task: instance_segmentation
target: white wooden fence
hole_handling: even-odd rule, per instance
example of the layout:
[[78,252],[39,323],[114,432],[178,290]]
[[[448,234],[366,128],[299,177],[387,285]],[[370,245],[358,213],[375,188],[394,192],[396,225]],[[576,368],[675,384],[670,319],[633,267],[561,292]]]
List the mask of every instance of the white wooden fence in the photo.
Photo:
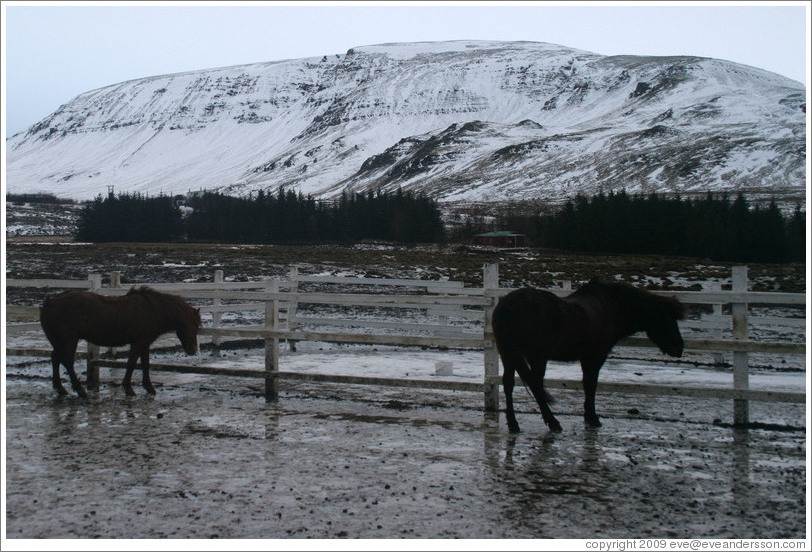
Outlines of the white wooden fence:
[[[215,347],[228,338],[262,339],[265,343],[265,365],[263,370],[242,370],[182,365],[150,364],[156,370],[264,378],[266,400],[277,400],[279,379],[321,381],[483,392],[485,410],[496,411],[499,405],[499,362],[490,324],[494,305],[512,289],[499,287],[498,264],[484,265],[483,287],[465,287],[461,282],[312,276],[300,275],[294,267],[285,279],[248,282],[225,282],[222,271],[216,271],[211,283],[145,284],[162,291],[176,293],[201,305],[201,312],[211,314],[211,324],[201,328],[201,335],[209,335]],[[749,420],[748,401],[805,402],[805,393],[768,391],[749,388],[749,353],[806,354],[806,344],[750,340],[749,304],[805,306],[805,294],[748,292],[747,267],[733,267],[732,290],[660,292],[692,305],[714,305],[714,314],[698,320],[687,320],[681,325],[721,330],[720,321],[732,329],[732,338],[686,339],[686,350],[728,352],[733,354],[733,387],[718,388],[600,382],[601,391],[733,399],[735,424],[746,424]],[[403,379],[289,372],[279,370],[280,340],[337,342],[484,350],[483,380],[477,383],[455,381]],[[6,287],[60,288],[89,289],[101,294],[125,294],[131,285],[121,286],[119,273],[113,271],[105,288],[100,274],[91,274],[86,281],[45,280],[7,280]],[[24,322],[7,324],[7,333],[38,327],[38,308],[7,306],[8,319]],[[420,320],[410,323],[401,319],[359,316],[359,309],[402,309],[421,312]],[[88,346],[88,381],[98,382],[98,366],[125,367],[125,362],[101,358],[97,347]],[[261,324],[237,325],[223,323],[223,313],[253,313]],[[763,323],[805,327],[805,319],[773,317],[759,320]],[[301,308],[306,305],[336,308],[341,316],[309,315]],[[631,337],[620,342],[617,347],[655,347],[646,337]],[[580,389],[580,381],[547,379],[548,388]],[[50,351],[7,347],[6,355],[50,355]],[[571,293],[568,281],[551,292],[562,295]],[[730,316],[722,315],[723,304],[730,304]],[[302,291],[308,284],[318,290]],[[339,289],[324,291],[334,285]]]

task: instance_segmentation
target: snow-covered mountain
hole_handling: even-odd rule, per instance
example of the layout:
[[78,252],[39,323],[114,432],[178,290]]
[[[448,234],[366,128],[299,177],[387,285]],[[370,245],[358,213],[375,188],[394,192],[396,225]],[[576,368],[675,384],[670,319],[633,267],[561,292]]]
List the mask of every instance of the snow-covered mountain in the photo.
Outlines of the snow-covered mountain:
[[346,190],[418,188],[443,201],[560,200],[580,192],[591,194],[601,190],[685,192],[720,190],[805,195],[805,89],[802,84],[769,72],[721,60],[693,57],[606,56],[547,43],[454,41],[354,47],[345,54],[164,75],[124,82],[82,94],[31,128],[7,140],[7,190],[12,193],[42,191],[82,199],[106,193],[109,184],[119,191],[178,193],[212,188],[236,194],[282,186],[318,197],[332,197]]

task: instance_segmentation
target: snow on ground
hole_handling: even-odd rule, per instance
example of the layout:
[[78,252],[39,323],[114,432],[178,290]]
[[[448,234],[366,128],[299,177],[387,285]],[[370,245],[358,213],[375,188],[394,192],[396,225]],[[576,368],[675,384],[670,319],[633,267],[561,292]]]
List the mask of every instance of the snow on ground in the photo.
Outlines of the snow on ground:
[[[441,380],[479,383],[484,380],[484,353],[479,350],[444,350],[378,345],[363,345],[304,342],[297,343],[295,352],[284,342],[280,345],[279,370],[287,372],[434,381]],[[640,352],[640,358],[625,357],[635,350],[618,349],[602,368],[599,383],[599,406],[601,393],[600,382],[605,382],[730,389],[734,386],[731,366],[714,367],[711,363],[698,366],[693,363],[701,356],[688,357],[688,362],[668,360],[652,351]],[[227,369],[262,371],[264,366],[264,349],[260,347],[243,349],[224,348],[216,353],[206,349],[192,358],[174,350],[152,352],[151,363],[195,365]],[[807,374],[798,368],[782,371],[766,367],[751,367],[750,388],[756,390],[805,393]],[[6,366],[9,373],[30,376],[50,377],[50,363],[44,359],[28,357],[8,357]],[[549,362],[546,379],[580,381],[580,366],[576,363]],[[765,408],[766,417],[750,421],[762,423],[787,423],[784,418],[769,416],[770,410],[781,410],[781,405],[769,403],[773,408]],[[33,339],[16,342],[47,349],[46,344]],[[157,343],[165,346],[177,342],[175,338],[166,337]],[[116,382],[121,376],[121,371],[111,371],[110,379]],[[642,395],[644,401],[658,401],[659,397]],[[156,370],[153,380],[160,380],[166,375]],[[443,369],[451,365],[452,375],[442,374]],[[804,426],[804,419],[797,419],[792,425]],[[554,396],[565,391],[551,389]],[[521,386],[516,393],[525,393]],[[724,416],[725,421],[730,421],[731,416]],[[62,378],[67,382],[63,368]],[[83,360],[77,365],[83,368]]]

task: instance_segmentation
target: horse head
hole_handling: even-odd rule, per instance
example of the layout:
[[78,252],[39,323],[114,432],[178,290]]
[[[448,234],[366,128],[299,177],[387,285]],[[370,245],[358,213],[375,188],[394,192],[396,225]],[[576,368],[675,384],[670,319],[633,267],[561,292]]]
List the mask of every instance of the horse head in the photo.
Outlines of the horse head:
[[189,307],[189,316],[184,316],[182,320],[178,323],[176,330],[176,334],[183,348],[187,355],[195,355],[198,351],[198,345],[197,336],[202,323],[199,308],[193,308]]
[[659,348],[664,353],[673,357],[681,357],[684,349],[684,341],[679,331],[678,320],[684,319],[685,315],[684,307],[676,298],[657,297],[652,303],[645,329],[647,335]]

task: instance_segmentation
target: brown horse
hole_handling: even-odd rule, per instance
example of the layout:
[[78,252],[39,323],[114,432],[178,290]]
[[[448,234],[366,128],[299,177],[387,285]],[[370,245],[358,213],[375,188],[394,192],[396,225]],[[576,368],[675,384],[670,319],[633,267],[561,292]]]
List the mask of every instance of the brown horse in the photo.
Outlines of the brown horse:
[[621,283],[611,283],[593,279],[569,296],[561,298],[550,292],[528,288],[513,291],[502,298],[493,312],[492,324],[494,335],[503,366],[503,384],[506,401],[506,416],[510,432],[520,431],[514,412],[512,396],[516,371],[528,386],[539,405],[544,420],[551,431],[561,431],[561,426],[549,407],[543,381],[548,360],[581,362],[585,397],[585,423],[595,428],[601,425],[595,410],[595,396],[599,371],[614,345],[621,339],[642,331],[667,355],[680,357],[685,346],[676,321],[685,317],[684,306],[674,298],[664,297]]
[[82,339],[99,346],[117,347],[129,344],[130,349],[126,373],[122,384],[128,397],[135,395],[131,383],[132,374],[140,356],[143,375],[143,386],[149,394],[156,394],[149,377],[149,348],[158,337],[168,332],[175,331],[186,353],[191,356],[197,353],[197,336],[201,321],[199,309],[192,308],[182,297],[159,292],[145,286],[132,289],[123,297],[106,297],[86,291],[68,291],[46,298],[41,309],[40,320],[45,334],[52,346],[53,387],[61,395],[66,394],[59,375],[60,362],[66,367],[74,390],[82,397],[87,396],[73,369],[78,341]]

